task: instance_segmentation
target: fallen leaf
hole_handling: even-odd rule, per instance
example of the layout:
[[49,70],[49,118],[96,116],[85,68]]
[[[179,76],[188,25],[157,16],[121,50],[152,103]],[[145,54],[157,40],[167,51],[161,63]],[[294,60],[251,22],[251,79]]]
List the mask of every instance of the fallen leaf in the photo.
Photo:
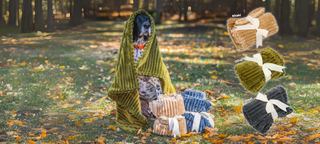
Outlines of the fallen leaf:
[[14,110],[12,110],[10,114],[13,114],[17,111]]
[[19,63],[20,66],[25,66],[26,64],[24,61],[23,63]]
[[284,48],[284,46],[280,44],[279,43],[278,47],[283,48]]
[[110,113],[110,115],[116,115],[116,110],[114,108]]
[[75,123],[75,126],[82,126],[84,124],[80,124],[82,123],[78,121],[78,122]]
[[36,144],[36,142],[31,140],[28,140],[29,144]]
[[147,134],[143,134],[143,136],[149,137],[151,134],[152,133],[145,133]]
[[217,76],[214,75],[213,74],[211,78],[213,79],[217,79]]
[[142,129],[140,128],[136,135],[140,135],[142,131]]
[[150,128],[147,129],[148,132],[152,132],[152,129]]
[[309,136],[306,138],[305,139],[306,141],[310,141],[318,137],[320,137],[320,133],[316,134],[314,134]]
[[242,104],[241,104],[236,108],[233,110],[237,113],[239,113],[240,112],[242,108]]
[[261,144],[267,144],[268,140],[261,142]]
[[181,134],[181,137],[187,137],[191,136],[191,133],[187,133],[189,134]]
[[211,127],[213,128],[209,127],[206,126],[205,129],[206,134],[208,134],[208,137],[211,137],[215,135],[219,135],[218,134],[217,131],[218,133],[218,128]]
[[112,68],[109,73],[111,73],[115,72],[115,68]]
[[223,140],[221,139],[217,139],[210,142],[214,143],[223,144]]
[[229,135],[225,134],[220,134],[219,133],[218,138],[225,138]]
[[41,122],[44,123],[47,121],[44,119],[42,119]]
[[60,66],[60,69],[65,69],[65,66]]
[[44,130],[43,132],[42,130],[41,137],[44,138],[46,137],[46,130]]
[[34,134],[30,134],[29,136],[36,136]]
[[20,142],[24,140],[18,136],[15,140],[15,141]]
[[177,142],[176,138],[174,138],[172,142],[175,143]]
[[85,94],[84,95],[88,93],[88,91],[87,91],[83,93]]
[[112,125],[110,125],[109,128],[115,131],[117,131],[117,129]]

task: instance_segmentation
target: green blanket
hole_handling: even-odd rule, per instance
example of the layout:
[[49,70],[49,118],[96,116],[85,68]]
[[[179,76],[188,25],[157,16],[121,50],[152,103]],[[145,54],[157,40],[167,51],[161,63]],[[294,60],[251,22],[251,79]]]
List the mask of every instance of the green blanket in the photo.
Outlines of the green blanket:
[[[116,120],[117,126],[122,130],[127,133],[137,133],[140,128],[145,129],[147,124],[147,120],[145,116],[141,112],[141,108],[139,98],[139,94],[138,90],[139,88],[138,75],[147,75],[157,77],[160,79],[161,87],[164,94],[176,93],[174,88],[171,82],[169,74],[167,68],[163,62],[159,48],[158,42],[156,36],[155,25],[152,17],[144,10],[138,10],[132,14],[126,23],[123,33],[118,57],[117,62],[116,70],[113,82],[108,92],[108,96],[116,102],[117,111]],[[145,14],[150,18],[151,22],[151,34],[145,47],[142,53],[137,62],[134,61],[133,33],[134,21],[135,17],[139,14]]]

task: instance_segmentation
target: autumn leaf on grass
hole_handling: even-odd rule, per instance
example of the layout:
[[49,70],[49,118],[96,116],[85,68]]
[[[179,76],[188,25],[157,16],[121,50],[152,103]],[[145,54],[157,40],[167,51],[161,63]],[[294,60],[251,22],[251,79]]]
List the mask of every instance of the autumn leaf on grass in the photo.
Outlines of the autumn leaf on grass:
[[175,143],[177,142],[176,138],[174,138],[172,142]]
[[12,110],[10,114],[13,114],[17,111],[14,110]]
[[36,144],[36,142],[31,140],[28,140],[29,144]]
[[222,139],[217,139],[210,142],[213,142],[211,143],[219,144],[223,144],[224,143]]
[[267,144],[268,140],[264,140],[266,141],[261,142],[261,144]]
[[266,139],[266,138],[260,135],[258,135],[258,138],[261,139]]
[[242,104],[241,104],[236,108],[233,110],[237,113],[239,113],[240,112],[242,108]]
[[284,48],[284,46],[280,44],[279,43],[278,47],[283,48]]
[[145,133],[147,134],[143,134],[143,136],[149,137],[151,134],[152,133]]
[[116,115],[116,110],[114,108],[110,113],[110,115]]
[[3,96],[3,91],[0,91],[0,95]]
[[44,130],[43,132],[42,130],[41,137],[44,138],[46,137],[46,130]]
[[211,78],[213,79],[217,79],[217,76],[214,75],[213,74]]
[[19,63],[20,66],[25,66],[26,64],[24,61],[23,63]]
[[60,66],[60,69],[65,69],[65,66]]
[[79,121],[75,123],[75,126],[82,126],[81,121],[80,123]]
[[138,132],[136,132],[138,133],[134,135],[140,135],[142,131],[141,127]]
[[109,128],[115,131],[117,131],[117,129],[112,125],[110,125]]
[[23,126],[23,122],[19,121],[18,120],[18,124],[21,126]]
[[295,125],[297,121],[297,119],[296,118],[292,118],[290,121],[290,123]]
[[44,119],[42,119],[41,122],[44,123],[47,121]]
[[220,134],[219,133],[218,138],[225,138],[229,135],[225,134]]
[[18,142],[24,141],[23,140],[23,138],[22,140],[19,136],[14,140]]
[[105,137],[101,137],[97,139],[93,142],[97,142],[99,144],[106,144],[104,143]]
[[205,130],[206,134],[210,137],[215,136],[213,135],[218,135],[217,132],[218,132],[218,128],[214,128],[208,127],[206,125]]
[[115,68],[112,68],[109,73],[111,73],[115,72]]
[[243,141],[241,140],[248,141],[252,138],[249,136],[250,137],[236,136],[232,136],[228,139],[232,142],[241,141]]
[[151,130],[153,129],[149,128],[147,130],[149,133],[153,131]]
[[312,135],[311,135],[304,139],[307,141],[310,141],[318,137],[320,137],[320,133]]
[[189,134],[181,134],[181,137],[187,137],[191,136],[191,133],[187,133]]

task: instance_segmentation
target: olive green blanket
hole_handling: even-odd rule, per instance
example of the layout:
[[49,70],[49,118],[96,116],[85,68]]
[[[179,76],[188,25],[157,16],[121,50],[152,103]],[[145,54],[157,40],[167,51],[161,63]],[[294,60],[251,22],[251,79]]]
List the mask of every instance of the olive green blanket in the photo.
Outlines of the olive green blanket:
[[[116,102],[117,113],[116,118],[116,122],[118,127],[122,130],[127,133],[137,133],[140,128],[145,129],[147,124],[147,120],[145,116],[141,112],[141,108],[139,98],[139,94],[138,90],[139,88],[138,75],[147,75],[157,77],[160,79],[161,87],[164,94],[176,93],[174,88],[171,82],[169,74],[167,68],[163,62],[159,48],[158,42],[156,36],[155,25],[152,17],[144,10],[138,10],[132,14],[126,23],[123,33],[118,57],[116,69],[113,82],[111,86],[108,91],[108,96]],[[133,33],[134,21],[135,17],[139,14],[145,14],[150,18],[151,22],[151,34],[145,47],[142,53],[136,63],[134,60]]]

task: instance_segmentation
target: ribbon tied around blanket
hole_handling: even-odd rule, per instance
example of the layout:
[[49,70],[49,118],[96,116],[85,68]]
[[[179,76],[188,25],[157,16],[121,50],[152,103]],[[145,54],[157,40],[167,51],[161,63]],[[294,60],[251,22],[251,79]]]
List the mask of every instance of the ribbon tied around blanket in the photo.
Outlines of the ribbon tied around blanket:
[[263,61],[262,57],[260,53],[258,53],[253,55],[253,58],[245,56],[247,57],[243,58],[245,60],[254,62],[258,63],[258,65],[262,67],[263,72],[265,76],[266,82],[271,79],[271,74],[272,74],[270,70],[281,72],[282,72],[282,69],[286,68],[283,66],[278,65],[271,63],[263,63]]
[[284,111],[286,111],[286,108],[291,106],[289,106],[282,102],[278,100],[274,99],[272,99],[268,100],[267,96],[261,93],[258,93],[257,97],[256,98],[256,99],[267,103],[265,108],[267,113],[271,113],[273,120],[277,119],[278,117],[278,115],[274,107],[274,105],[275,105]]
[[169,122],[169,129],[170,127],[169,133],[172,129],[173,133],[175,139],[177,134],[178,135],[181,137],[179,128],[179,124],[177,119],[182,119],[186,117],[182,116],[176,116],[172,118],[169,118],[164,116],[160,116],[160,118],[164,120],[168,120]]
[[236,29],[234,30],[248,30],[255,29],[257,30],[256,37],[256,48],[259,48],[257,47],[262,46],[262,36],[265,36],[265,38],[268,34],[268,30],[263,29],[259,29],[260,22],[258,18],[254,18],[250,16],[246,17],[246,19],[248,19],[252,24],[251,26],[251,24],[240,26],[236,26]]
[[212,127],[214,127],[214,122],[209,113],[203,112],[197,113],[199,112],[193,112],[187,111],[184,113],[189,113],[193,115],[194,115],[194,119],[192,127],[192,131],[194,131],[198,132],[198,131],[200,124],[201,116],[202,116],[208,120]]

